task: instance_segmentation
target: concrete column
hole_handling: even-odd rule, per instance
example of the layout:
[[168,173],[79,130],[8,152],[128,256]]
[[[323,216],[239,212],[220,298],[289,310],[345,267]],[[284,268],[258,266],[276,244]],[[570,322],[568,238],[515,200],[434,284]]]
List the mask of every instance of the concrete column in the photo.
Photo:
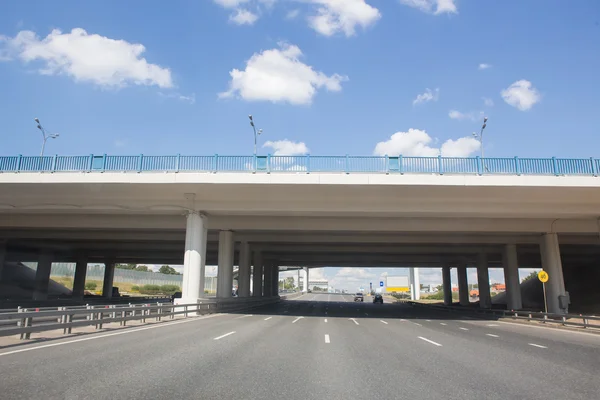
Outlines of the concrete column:
[[419,268],[410,268],[409,273],[410,278],[411,300],[420,300],[420,285],[419,272]]
[[254,252],[253,270],[253,274],[252,279],[253,286],[252,297],[262,297],[262,280],[263,262],[262,255],[259,251]]
[[444,305],[448,306],[452,305],[452,294],[451,275],[451,271],[449,266],[447,267],[442,267],[443,288],[444,296]]
[[303,292],[307,292],[309,288],[309,269],[308,267],[304,267],[305,276],[304,279],[304,285]]
[[546,285],[546,296],[549,313],[555,313],[560,314],[568,312],[568,305],[566,304],[566,299],[561,302],[558,298],[566,295],[558,238],[556,233],[547,233],[542,237],[541,248],[542,268],[548,273],[549,279]]
[[522,301],[520,284],[518,262],[516,245],[510,244],[505,246],[503,253],[503,262],[505,281],[506,288],[507,310],[518,310],[522,308]]
[[0,281],[2,280],[2,276],[4,265],[6,253],[6,242],[2,241],[0,241]]
[[103,288],[102,295],[104,298],[111,299],[112,297],[113,286],[114,276],[115,264],[112,260],[110,261],[105,261],[105,268],[103,284]]
[[79,255],[77,259],[72,293],[72,299],[83,299],[84,295],[86,275],[87,273],[88,258],[84,255]]
[[33,300],[48,300],[48,289],[51,271],[53,256],[51,253],[44,252],[39,255],[35,279],[35,283],[33,296]]
[[270,297],[273,295],[272,292],[272,276],[273,278],[272,271],[273,265],[269,263],[270,264],[265,264],[263,272],[264,278],[264,297]]
[[233,279],[234,244],[232,231],[219,231],[218,263],[217,282],[217,298],[232,298]]
[[242,242],[240,245],[239,258],[239,267],[238,290],[238,297],[249,297],[250,295],[251,258],[251,253],[249,244],[246,242]]
[[204,272],[206,252],[207,231],[206,226],[207,220],[205,215],[195,212],[191,212],[187,214],[184,262],[184,267],[182,287],[182,298],[177,301],[182,304],[189,303],[195,303],[198,299],[204,295]]
[[272,288],[273,286],[272,292],[272,296],[278,296],[279,294],[279,266],[277,265],[273,265],[272,270]]
[[489,277],[489,272],[487,262],[487,255],[483,252],[478,254],[477,262],[477,266],[478,286],[479,296],[480,308],[491,308],[491,299]]
[[460,305],[464,306],[468,306],[470,304],[469,297],[468,283],[467,274],[467,270],[466,266],[458,266],[457,269],[458,282],[459,294],[459,301]]

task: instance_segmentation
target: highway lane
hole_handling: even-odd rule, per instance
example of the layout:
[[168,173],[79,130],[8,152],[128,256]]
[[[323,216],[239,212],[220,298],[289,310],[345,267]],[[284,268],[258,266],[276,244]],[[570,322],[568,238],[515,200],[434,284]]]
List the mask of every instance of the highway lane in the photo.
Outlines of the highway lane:
[[3,399],[45,398],[50,399],[144,399],[239,399],[248,398],[281,399],[413,398],[482,399],[533,399],[552,398],[585,399],[597,398],[600,388],[597,373],[600,368],[600,336],[519,326],[490,321],[455,319],[448,315],[398,304],[373,304],[368,296],[363,303],[354,303],[351,295],[310,294],[242,314],[228,314],[188,319],[181,323],[78,342],[67,339],[59,341],[62,345],[40,348],[38,343],[23,346],[30,351],[1,355],[16,348],[0,350],[0,383]]

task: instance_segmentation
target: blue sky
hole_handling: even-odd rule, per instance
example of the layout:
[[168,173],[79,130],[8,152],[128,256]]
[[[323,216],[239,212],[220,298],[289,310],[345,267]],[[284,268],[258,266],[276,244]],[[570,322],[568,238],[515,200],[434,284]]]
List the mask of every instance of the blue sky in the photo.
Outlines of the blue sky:
[[[600,2],[593,0],[476,1],[472,0],[300,0],[74,1],[3,1],[0,15],[0,155],[38,155],[42,140],[33,120],[37,116],[48,131],[61,136],[47,145],[47,154],[201,154],[248,155],[253,151],[253,135],[246,116],[253,113],[258,127],[265,131],[260,140],[260,153],[338,155],[348,154],[477,155],[481,143],[470,135],[480,127],[483,116],[489,116],[484,145],[487,156],[576,157],[599,156],[600,99],[596,93],[600,84]],[[330,278],[342,271],[331,269]]]
[[[545,156],[588,157],[597,155],[600,98],[594,92],[600,85],[600,2],[586,1],[363,0],[249,0],[129,1],[86,1],[10,1],[6,0],[0,18],[0,154],[37,154],[42,143],[32,118],[39,117],[46,128],[62,136],[48,145],[48,153],[71,154],[105,153],[120,154],[252,154],[253,136],[246,116],[252,113],[263,132],[260,142],[275,141],[275,147],[260,147],[262,153],[373,154],[379,142],[378,152],[427,155],[439,152],[451,155],[475,154],[479,145],[470,135],[480,127],[482,114],[490,117],[484,142],[487,156]],[[133,55],[137,45],[145,50]],[[238,80],[229,74],[238,69]],[[483,97],[494,103],[485,106]]]

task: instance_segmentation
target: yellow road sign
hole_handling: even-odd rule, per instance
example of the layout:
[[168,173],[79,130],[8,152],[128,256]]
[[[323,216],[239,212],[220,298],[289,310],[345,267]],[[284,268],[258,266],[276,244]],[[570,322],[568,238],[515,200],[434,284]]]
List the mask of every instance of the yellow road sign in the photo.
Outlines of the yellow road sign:
[[538,278],[542,283],[546,283],[548,281],[549,277],[548,273],[542,270],[538,273]]
[[407,292],[410,290],[409,287],[387,287],[386,290],[386,292]]

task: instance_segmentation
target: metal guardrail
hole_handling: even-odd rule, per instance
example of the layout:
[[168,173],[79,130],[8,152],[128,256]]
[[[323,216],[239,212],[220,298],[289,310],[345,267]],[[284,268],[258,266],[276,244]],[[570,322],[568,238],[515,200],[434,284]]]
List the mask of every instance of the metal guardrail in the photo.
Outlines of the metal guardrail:
[[[144,322],[148,319],[154,318],[157,322],[164,318],[174,319],[175,315],[183,315],[187,317],[191,314],[200,315],[218,312],[242,310],[279,301],[279,297],[237,300],[239,299],[222,302],[211,301],[185,304],[159,303],[151,304],[131,304],[123,306],[115,305],[92,305],[68,307],[60,307],[53,309],[31,309],[19,307],[18,312],[8,312],[0,313],[0,336],[20,335],[20,339],[30,339],[31,333],[62,329],[64,334],[70,334],[74,327],[93,326],[97,329],[102,329],[103,324],[120,322],[120,326],[125,326],[127,321],[138,320]],[[13,321],[17,324],[7,325],[4,321]]]
[[272,156],[221,156],[217,154],[210,156],[185,156],[180,154],[171,156],[118,156],[91,154],[87,156],[0,156],[0,172],[176,172],[224,172],[309,173],[313,172],[332,173],[438,174],[489,175],[570,175],[597,176],[600,168],[600,159],[592,158],[519,158],[443,157],[367,156]]
[[[419,303],[412,301],[405,301],[412,306],[421,306],[451,312],[466,312],[478,314],[484,314],[491,315],[502,318],[506,318],[518,320],[537,321],[544,323],[557,324],[564,326],[576,326],[586,328],[595,328],[600,329],[600,317],[588,315],[574,314],[558,314],[529,311],[520,311],[476,308],[461,307]],[[576,322],[572,320],[580,320],[583,322]]]

